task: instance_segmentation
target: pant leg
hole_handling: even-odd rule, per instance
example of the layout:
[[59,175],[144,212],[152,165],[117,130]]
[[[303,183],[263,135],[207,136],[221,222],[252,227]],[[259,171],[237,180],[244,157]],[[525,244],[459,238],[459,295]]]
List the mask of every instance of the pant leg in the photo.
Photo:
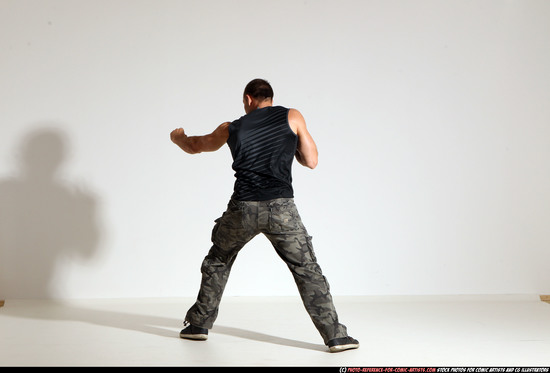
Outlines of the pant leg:
[[212,231],[212,240],[213,244],[208,254],[204,259],[201,266],[202,280],[196,302],[187,312],[185,320],[195,326],[211,329],[217,317],[220,302],[233,264],[240,249],[258,233],[254,228],[253,220],[254,211],[246,211],[249,207],[241,203],[231,200],[226,211],[217,221]]
[[346,327],[339,322],[337,313],[333,303],[328,282],[323,274],[313,251],[312,240],[302,223],[295,204],[290,198],[285,201],[275,203],[270,206],[268,228],[263,232],[271,242],[279,255],[286,263],[294,278],[304,305],[314,324],[326,344],[329,340],[348,336]]

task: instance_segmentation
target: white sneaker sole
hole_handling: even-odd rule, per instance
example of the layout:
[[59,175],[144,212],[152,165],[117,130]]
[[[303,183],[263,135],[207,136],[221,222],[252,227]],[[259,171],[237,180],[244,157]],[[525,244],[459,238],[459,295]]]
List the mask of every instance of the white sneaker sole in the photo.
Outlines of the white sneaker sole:
[[356,349],[359,348],[359,344],[358,343],[356,344],[349,344],[339,345],[333,346],[329,348],[330,352],[339,352],[352,349]]
[[203,341],[208,339],[208,335],[206,334],[181,334],[180,332],[180,338],[184,339],[197,340]]

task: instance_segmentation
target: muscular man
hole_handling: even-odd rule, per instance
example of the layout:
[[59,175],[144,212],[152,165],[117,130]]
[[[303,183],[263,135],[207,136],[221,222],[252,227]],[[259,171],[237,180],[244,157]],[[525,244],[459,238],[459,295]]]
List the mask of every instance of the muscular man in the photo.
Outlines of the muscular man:
[[181,339],[206,340],[217,316],[219,304],[232,266],[239,251],[248,242],[261,232],[266,236],[292,273],[304,305],[314,324],[332,353],[359,347],[359,342],[347,335],[346,327],[339,322],[327,282],[315,257],[311,240],[302,222],[293,199],[291,168],[294,157],[301,164],[312,169],[316,167],[318,159],[317,147],[306,127],[305,120],[298,110],[273,105],[273,89],[267,81],[256,78],[246,86],[243,96],[245,115],[235,121],[222,123],[212,133],[202,136],[187,136],[181,127],[171,132],[171,140],[183,150],[191,154],[219,150],[226,142],[231,150],[236,179],[233,194],[223,215],[217,219],[212,232],[212,246],[201,267],[202,279],[196,302],[187,312],[184,328],[180,334]]

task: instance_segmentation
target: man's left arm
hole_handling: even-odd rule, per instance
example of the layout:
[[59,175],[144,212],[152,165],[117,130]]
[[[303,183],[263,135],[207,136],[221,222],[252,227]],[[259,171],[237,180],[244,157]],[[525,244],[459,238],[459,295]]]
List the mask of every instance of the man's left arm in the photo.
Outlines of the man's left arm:
[[218,150],[226,143],[229,136],[229,128],[230,122],[224,122],[215,129],[212,133],[201,136],[187,136],[183,128],[179,128],[172,131],[170,135],[172,142],[179,146],[181,149],[190,154],[197,154],[203,152],[210,152]]

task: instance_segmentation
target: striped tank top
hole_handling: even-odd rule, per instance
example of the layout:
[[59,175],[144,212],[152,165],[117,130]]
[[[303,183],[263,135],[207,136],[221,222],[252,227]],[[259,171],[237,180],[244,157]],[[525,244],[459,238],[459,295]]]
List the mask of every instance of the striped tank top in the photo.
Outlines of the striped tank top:
[[257,109],[231,123],[229,127],[229,136],[227,142],[232,153],[233,161],[232,167],[235,172],[236,179],[232,198],[241,201],[262,201],[279,198],[293,198],[291,169],[296,150],[298,138],[289,126],[288,119],[289,109],[279,106],[271,106]]

